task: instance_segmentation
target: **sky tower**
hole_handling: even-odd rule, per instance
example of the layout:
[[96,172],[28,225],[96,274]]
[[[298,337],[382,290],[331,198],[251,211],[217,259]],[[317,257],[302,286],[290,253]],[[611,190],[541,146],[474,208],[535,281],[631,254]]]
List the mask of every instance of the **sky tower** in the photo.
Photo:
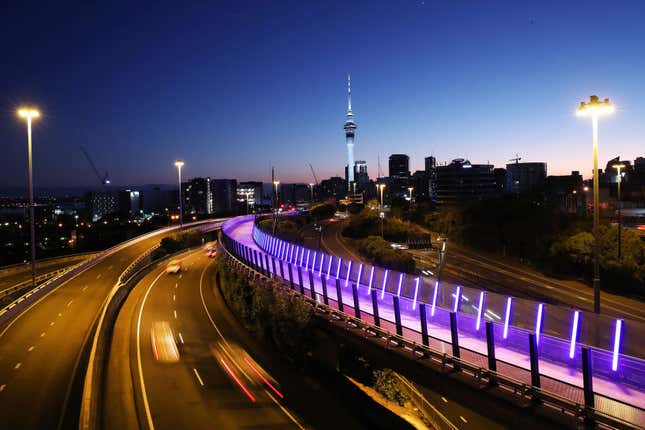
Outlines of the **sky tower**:
[[348,74],[348,103],[347,118],[345,122],[344,127],[346,137],[347,153],[348,190],[354,181],[354,141],[355,131],[357,127],[354,121],[354,117],[351,104],[351,78]]

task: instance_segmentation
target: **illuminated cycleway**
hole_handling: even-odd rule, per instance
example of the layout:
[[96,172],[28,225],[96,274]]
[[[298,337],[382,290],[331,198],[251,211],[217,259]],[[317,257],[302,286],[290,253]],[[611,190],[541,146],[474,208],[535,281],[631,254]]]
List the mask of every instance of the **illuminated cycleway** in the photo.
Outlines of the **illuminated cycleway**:
[[[240,217],[227,222],[223,227],[224,234],[237,241],[240,253],[247,253],[253,262],[253,250],[261,256],[262,266],[274,272],[273,259],[277,276],[284,274],[284,279],[289,280],[289,265],[280,259],[265,253],[256,242],[260,242],[274,254],[294,263],[292,278],[295,285],[300,284],[297,266],[301,268],[303,288],[310,294],[310,276],[318,300],[322,301],[322,278],[326,278],[327,295],[334,306],[338,307],[335,279],[339,279],[342,302],[347,313],[354,312],[352,279],[346,275],[351,272],[351,267],[331,266],[331,258],[327,264],[314,263],[315,270],[311,270],[310,263],[314,251],[289,246],[254,228],[253,217]],[[459,312],[461,301],[457,290],[453,310],[427,304],[427,327],[429,335],[429,347],[449,354],[452,349],[449,315],[452,310],[456,312],[458,326],[460,354],[462,359],[487,368],[487,344],[480,313],[478,320]],[[579,363],[568,366],[560,362],[562,355],[570,357],[572,362],[579,361],[581,345],[574,340],[569,342],[544,335],[540,337],[540,375],[542,389],[574,401],[583,404],[582,375]],[[594,374],[593,383],[596,410],[631,423],[642,424],[645,420],[645,397],[642,391],[630,385]],[[512,327],[507,322],[494,325],[496,344],[495,350],[498,372],[528,384],[531,384],[530,363],[528,352],[528,332]],[[372,290],[376,290],[381,327],[389,329],[394,327],[395,316],[392,297],[401,293],[400,289],[394,293],[378,284],[369,286],[370,274],[358,277],[366,282],[357,284],[357,297],[362,319],[373,323]],[[398,297],[404,337],[421,343],[421,327],[418,300]],[[596,367],[604,366],[609,369],[614,363],[612,353],[600,354],[594,349],[592,356]],[[640,378],[645,377],[637,368],[631,370]],[[507,307],[512,306],[512,298],[507,301]],[[401,280],[394,285],[401,287]]]

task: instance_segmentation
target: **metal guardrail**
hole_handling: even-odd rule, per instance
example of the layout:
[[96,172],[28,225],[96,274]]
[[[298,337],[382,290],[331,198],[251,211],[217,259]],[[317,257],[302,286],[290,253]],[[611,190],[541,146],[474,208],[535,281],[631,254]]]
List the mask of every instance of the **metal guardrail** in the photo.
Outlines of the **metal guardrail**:
[[[78,260],[82,258],[89,259],[98,255],[102,252],[99,251],[90,251],[90,252],[71,254],[56,257],[52,257],[36,260],[36,266],[41,268],[58,263],[73,260]],[[30,262],[24,262],[0,267],[0,276],[4,276],[10,273],[31,270]]]
[[[579,420],[593,421],[605,428],[625,430],[644,429],[641,425],[628,422],[616,417],[611,416],[583,404],[568,399],[504,375],[410,340],[340,311],[330,306],[322,304],[307,295],[291,289],[287,280],[276,277],[268,276],[254,268],[249,266],[226,248],[224,244],[225,240],[220,240],[219,245],[224,251],[228,263],[232,263],[237,269],[244,271],[256,278],[264,280],[274,279],[278,281],[283,289],[291,294],[300,296],[311,305],[318,316],[326,316],[328,320],[342,323],[346,329],[360,331],[364,336],[382,342],[386,348],[395,347],[408,350],[416,360],[424,359],[441,365],[442,369],[458,370],[463,374],[470,375],[481,383],[495,384],[503,389],[516,395],[523,399],[538,401],[545,406],[552,408]],[[226,241],[236,242],[223,232]]]
[[416,403],[422,405],[422,412],[428,419],[436,430],[459,430],[457,426],[455,425],[446,417],[420,393],[416,387],[406,378],[398,373],[394,373],[395,377],[401,381],[410,395],[416,399]]

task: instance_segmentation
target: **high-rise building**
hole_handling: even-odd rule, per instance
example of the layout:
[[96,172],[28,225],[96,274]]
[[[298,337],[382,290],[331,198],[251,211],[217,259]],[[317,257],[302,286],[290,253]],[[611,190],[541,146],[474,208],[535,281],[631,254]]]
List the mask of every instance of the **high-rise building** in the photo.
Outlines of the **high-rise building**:
[[237,180],[233,179],[212,179],[211,182],[212,209],[214,214],[226,214],[234,212],[236,209],[237,187]]
[[573,171],[570,175],[552,176],[548,176],[545,181],[545,200],[552,205],[567,213],[572,213],[583,214],[586,209],[586,194],[583,187],[583,179],[578,171]]
[[189,181],[182,183],[182,187],[183,209],[186,214],[212,214],[212,202],[210,182],[210,178],[195,178]]
[[428,198],[432,200],[432,201],[436,201],[436,186],[437,174],[436,170],[437,166],[436,158],[434,156],[430,156],[425,158],[425,172],[427,177],[428,185],[428,191],[427,189]]
[[[356,184],[356,192],[361,192],[365,190],[369,185],[369,178],[367,170],[367,165],[366,161],[360,160],[354,162],[354,181]],[[349,180],[349,170],[347,166],[345,168],[345,176],[347,183],[351,183]]]
[[262,204],[263,190],[263,183],[258,181],[250,181],[246,182],[242,182],[238,183],[237,188],[237,201],[242,205],[247,205],[252,208],[257,204]]
[[478,200],[496,195],[496,189],[495,180],[493,174],[493,165],[489,164],[472,164],[467,160],[460,158],[453,160],[450,164],[437,167],[437,202],[442,204],[449,203],[457,203],[472,200]]
[[331,198],[338,199],[345,197],[347,191],[346,187],[346,183],[341,177],[335,176],[320,182],[319,191],[319,198],[323,200],[327,198]]
[[143,210],[142,197],[140,191],[126,189],[118,192],[119,209],[118,210],[119,215],[126,217],[131,217],[140,216]]
[[92,221],[96,221],[104,216],[113,214],[118,212],[119,208],[119,203],[118,192],[110,191],[95,191],[88,194],[88,204]]
[[[354,143],[355,131],[357,127],[355,122],[351,104],[351,79],[348,74],[348,108],[344,125],[346,139],[347,153],[347,166],[354,166]],[[351,183],[354,182],[354,169],[349,168],[347,178],[347,188],[349,189]]]
[[390,178],[404,178],[406,179],[410,177],[409,160],[409,156],[404,154],[392,154],[389,158],[389,174]]
[[524,194],[530,192],[543,190],[547,172],[547,167],[546,163],[540,162],[525,162],[521,163],[518,162],[514,163],[510,163],[506,165],[506,182],[505,193]]

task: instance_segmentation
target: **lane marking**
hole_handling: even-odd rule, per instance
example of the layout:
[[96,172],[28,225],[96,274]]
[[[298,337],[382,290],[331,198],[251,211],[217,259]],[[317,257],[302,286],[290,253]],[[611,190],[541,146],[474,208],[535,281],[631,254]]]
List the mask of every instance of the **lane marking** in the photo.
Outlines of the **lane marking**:
[[441,398],[444,403],[448,403],[447,399],[446,398],[442,396]]
[[42,332],[40,335],[41,338],[45,336],[46,332]]
[[108,272],[109,270],[113,270],[111,269],[115,266],[111,265],[107,268]]
[[58,317],[62,317],[62,313],[58,313]]
[[184,344],[184,340],[183,339],[182,334],[183,333],[179,332],[179,338],[181,343]]
[[175,310],[173,310],[175,320],[176,318],[177,320],[177,311]]
[[30,352],[34,350],[36,348],[33,346],[31,346],[28,348],[28,352]]
[[302,430],[306,430],[305,429],[287,409],[277,401],[271,393],[265,389],[264,390],[264,391],[268,396],[292,421],[294,423]]
[[83,292],[85,292],[88,287],[86,284],[82,289]]
[[176,289],[178,287],[178,283],[176,283],[175,286]]
[[71,305],[73,301],[73,299],[69,301],[66,306],[68,307],[71,306]]
[[459,418],[465,423],[469,422],[464,418],[464,417],[460,415]]
[[96,278],[98,281],[101,277],[102,275],[103,274],[99,273]]
[[204,383],[198,372],[196,368],[193,368],[193,371],[201,386],[204,386]]
[[50,322],[50,326],[54,326],[55,322],[51,321],[53,322]]
[[143,298],[138,317],[136,338],[137,342],[137,360],[139,377],[146,416],[148,425],[150,430],[154,430],[154,426],[147,397],[143,375],[142,367],[140,337],[142,313],[148,296],[152,288],[162,275],[164,274],[163,270],[153,281],[148,288]]
[[6,389],[6,384],[2,384],[1,386],[0,384],[0,392],[4,391],[5,387]]
[[14,366],[14,370],[16,370],[20,368],[22,364],[23,363],[19,362]]
[[176,301],[176,296],[177,295],[173,294],[173,301]]

